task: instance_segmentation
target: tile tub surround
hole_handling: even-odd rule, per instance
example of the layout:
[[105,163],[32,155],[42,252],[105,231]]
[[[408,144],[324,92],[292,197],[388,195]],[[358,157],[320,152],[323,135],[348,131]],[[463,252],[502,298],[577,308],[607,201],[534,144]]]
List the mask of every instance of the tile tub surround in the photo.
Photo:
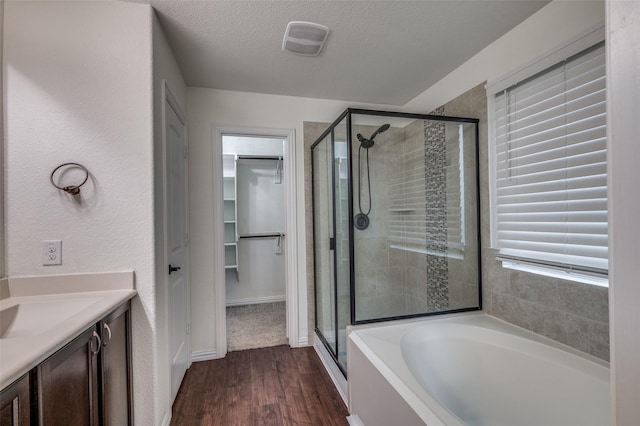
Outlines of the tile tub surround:
[[[37,318],[22,318],[26,327],[20,330],[21,336],[0,339],[0,388],[4,388],[66,344],[88,327],[102,318],[117,306],[135,296],[133,271],[123,272],[9,278],[0,282],[1,290],[0,310],[10,309],[22,304],[37,304],[36,312]],[[60,315],[55,325],[47,328],[43,325],[49,316]],[[75,313],[72,315],[63,315],[60,309]],[[39,329],[33,331],[30,327]]]
[[483,309],[489,314],[607,361],[609,360],[609,333],[608,292],[607,288],[554,278],[503,268],[501,262],[496,259],[496,250],[490,248],[490,226],[488,156],[487,97],[483,83],[444,105],[444,114],[452,116],[468,116],[480,119],[479,133],[481,226],[481,241]]

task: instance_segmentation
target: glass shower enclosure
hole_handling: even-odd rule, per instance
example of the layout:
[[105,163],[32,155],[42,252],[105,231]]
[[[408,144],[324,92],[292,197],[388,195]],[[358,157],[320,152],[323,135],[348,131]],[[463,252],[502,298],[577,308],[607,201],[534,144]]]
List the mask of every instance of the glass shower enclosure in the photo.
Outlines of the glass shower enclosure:
[[478,119],[469,118],[351,109],[347,109],[311,146],[312,176],[316,333],[345,375],[347,370],[346,349],[346,326],[351,325],[481,309],[478,154]]

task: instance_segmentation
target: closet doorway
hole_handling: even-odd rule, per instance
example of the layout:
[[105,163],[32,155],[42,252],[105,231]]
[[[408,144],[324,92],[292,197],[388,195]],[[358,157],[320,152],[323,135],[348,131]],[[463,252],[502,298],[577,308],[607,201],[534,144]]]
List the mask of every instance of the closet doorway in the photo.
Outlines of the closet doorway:
[[231,351],[290,344],[292,329],[297,330],[297,319],[291,314],[297,311],[288,302],[297,300],[291,296],[295,275],[295,217],[291,210],[295,207],[294,177],[291,157],[291,134],[282,132],[276,134],[218,130],[216,139],[218,146],[214,153],[214,163],[221,166],[216,174],[219,182],[215,203],[221,205],[215,218],[218,237],[215,242],[221,254],[223,267],[216,269],[216,298],[217,338],[219,357]]

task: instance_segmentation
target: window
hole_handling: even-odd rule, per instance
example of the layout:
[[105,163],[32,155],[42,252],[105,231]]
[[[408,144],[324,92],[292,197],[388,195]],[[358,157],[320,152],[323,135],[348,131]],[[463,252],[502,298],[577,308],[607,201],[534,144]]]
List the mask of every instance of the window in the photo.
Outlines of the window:
[[504,261],[556,269],[606,278],[608,267],[606,129],[605,57],[603,41],[533,76],[493,94],[494,152],[493,225],[493,244],[499,251],[498,257]]

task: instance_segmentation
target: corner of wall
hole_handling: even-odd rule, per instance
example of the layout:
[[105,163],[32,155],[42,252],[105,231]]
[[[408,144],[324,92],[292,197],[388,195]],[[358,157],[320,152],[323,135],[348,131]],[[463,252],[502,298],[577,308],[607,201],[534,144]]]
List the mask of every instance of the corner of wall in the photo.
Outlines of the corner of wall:
[[171,357],[169,351],[169,317],[168,283],[165,267],[168,263],[166,248],[165,199],[166,185],[166,156],[164,138],[164,122],[165,100],[167,89],[177,102],[184,115],[186,104],[186,85],[181,71],[154,10],[149,6],[149,13],[151,37],[152,65],[151,71],[153,124],[152,154],[153,158],[153,199],[155,275],[156,341],[158,358],[157,363],[156,414],[163,423],[168,422],[171,416],[171,407],[173,402],[171,398]]
[[4,29],[4,0],[0,0],[0,163],[2,166],[2,172],[0,172],[0,278],[6,276],[6,256],[5,233],[5,224],[4,215],[6,194],[5,193],[5,173],[6,167],[4,157],[5,144],[4,127],[4,64],[3,51]]
[[640,393],[640,334],[637,329],[640,322],[640,287],[637,282],[640,271],[640,229],[637,225],[640,208],[640,194],[638,190],[640,147],[637,142],[637,136],[640,131],[640,103],[640,51],[637,46],[640,35],[640,3],[636,1],[607,1],[607,104],[608,116],[609,208],[610,279],[611,285],[611,371],[613,406],[613,424],[623,425],[637,424],[640,417],[640,405],[638,401]]

